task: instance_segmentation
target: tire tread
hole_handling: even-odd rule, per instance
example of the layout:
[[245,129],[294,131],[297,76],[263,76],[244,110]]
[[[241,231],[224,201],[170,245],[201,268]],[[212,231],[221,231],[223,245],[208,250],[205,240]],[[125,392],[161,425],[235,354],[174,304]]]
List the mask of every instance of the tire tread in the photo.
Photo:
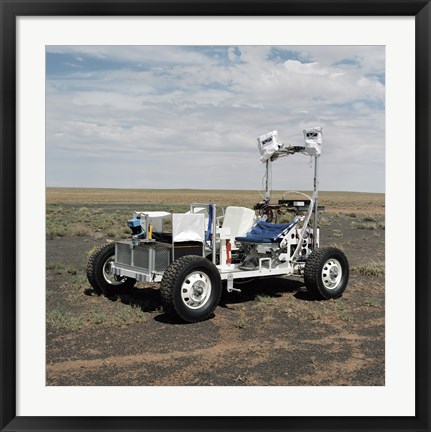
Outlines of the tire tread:
[[[160,292],[162,305],[166,313],[177,316],[186,321],[191,322],[199,322],[208,319],[213,312],[210,308],[207,313],[195,318],[191,319],[189,317],[185,318],[182,313],[178,308],[174,299],[174,287],[184,269],[194,262],[205,260],[209,263],[210,262],[201,256],[193,255],[187,255],[175,260],[165,271],[160,286]],[[216,304],[219,303],[221,295],[221,289],[219,289],[217,295]]]
[[[310,255],[307,260],[304,272],[304,280],[307,290],[314,298],[322,300],[332,298],[323,294],[319,288],[320,266],[325,257],[330,255],[337,254],[342,254],[346,262],[347,266],[347,279],[349,271],[347,259],[342,251],[334,247],[326,247],[314,250]],[[337,297],[341,296],[345,289],[344,287],[341,291]]]
[[[102,265],[101,260],[108,250],[109,252],[112,248],[114,253],[115,249],[115,243],[108,243],[99,246],[90,256],[88,260],[86,269],[87,279],[90,284],[95,291],[99,294],[103,294],[107,296],[112,295],[114,290],[115,290],[116,286],[109,286],[106,282],[102,280],[98,280],[99,278],[103,278],[103,276],[98,274],[101,269],[98,268]],[[117,286],[123,290],[128,289],[133,287],[135,283],[135,279],[130,278],[126,278],[123,284]]]
[[99,259],[101,254],[105,252],[112,245],[108,244],[104,244],[99,246],[90,256],[88,260],[86,270],[87,278],[89,282],[93,289],[99,293],[103,293],[96,281],[96,265]]

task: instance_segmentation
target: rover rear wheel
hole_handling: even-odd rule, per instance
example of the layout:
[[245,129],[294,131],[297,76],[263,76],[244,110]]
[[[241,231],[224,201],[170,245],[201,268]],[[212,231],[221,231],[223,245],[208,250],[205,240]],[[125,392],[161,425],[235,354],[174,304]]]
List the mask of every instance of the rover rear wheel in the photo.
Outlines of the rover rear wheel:
[[87,279],[96,292],[109,296],[131,288],[135,285],[136,281],[135,279],[126,277],[121,277],[113,274],[112,268],[115,258],[115,242],[98,247],[91,255],[88,261],[87,268]]

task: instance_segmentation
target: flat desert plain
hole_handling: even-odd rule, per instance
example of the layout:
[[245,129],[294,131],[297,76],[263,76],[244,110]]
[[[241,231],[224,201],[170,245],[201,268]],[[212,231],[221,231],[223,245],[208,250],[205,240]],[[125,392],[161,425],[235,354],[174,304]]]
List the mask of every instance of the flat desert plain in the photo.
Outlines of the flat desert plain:
[[[254,191],[71,189],[47,188],[46,200],[46,384],[52,386],[283,386],[381,386],[385,384],[385,255],[385,206],[383,194],[336,192],[320,192],[318,204],[326,206],[319,218],[321,246],[336,246],[344,251],[350,263],[350,280],[344,295],[336,300],[316,301],[309,297],[301,279],[280,277],[259,279],[240,285],[242,292],[224,293],[213,317],[206,321],[194,324],[179,323],[165,314],[161,307],[158,284],[138,284],[130,291],[109,298],[97,295],[87,282],[85,270],[89,254],[100,244],[128,237],[129,231],[126,222],[134,210],[162,210],[178,212],[187,211],[190,202],[214,202],[221,206],[236,205],[251,207],[262,198]],[[273,192],[273,202],[280,198],[280,193]]]

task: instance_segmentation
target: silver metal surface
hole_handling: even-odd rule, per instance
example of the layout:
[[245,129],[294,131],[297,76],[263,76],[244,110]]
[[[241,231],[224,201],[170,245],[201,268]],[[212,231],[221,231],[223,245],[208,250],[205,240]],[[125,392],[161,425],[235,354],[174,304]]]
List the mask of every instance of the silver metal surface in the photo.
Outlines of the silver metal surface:
[[[165,245],[161,245],[156,243],[142,243],[138,245],[133,245],[131,241],[116,242],[115,273],[122,276],[121,269],[127,269],[140,275],[145,275],[151,278],[156,274],[162,274],[171,262],[171,247],[169,244]],[[138,280],[142,280],[140,277]]]
[[150,275],[145,271],[141,271],[136,268],[132,268],[122,265],[118,264],[114,264],[112,267],[115,274],[119,277],[129,277],[137,280],[143,282],[161,282],[163,275],[158,273],[154,273]]
[[266,165],[265,184],[265,192],[264,197],[269,203],[271,190],[270,177],[270,172],[272,167],[272,163],[269,159],[266,161]]
[[133,263],[130,265],[137,267],[148,270],[150,270],[150,258],[149,258],[152,248],[147,246],[138,246],[133,249],[132,253],[133,257]]
[[284,275],[288,276],[293,274],[294,268],[292,265],[286,264],[286,266],[281,266],[269,268],[265,268],[259,269],[257,266],[257,270],[249,270],[245,271],[238,268],[234,270],[227,269],[225,270],[220,269],[220,266],[218,266],[220,272],[220,276],[222,280],[226,280],[231,276],[234,280],[239,279],[258,277],[269,276]]
[[155,247],[154,250],[154,271],[157,272],[164,272],[167,267],[169,266],[170,262],[171,253],[170,248],[164,247]]
[[313,231],[313,240],[312,244],[313,246],[313,250],[317,248],[318,247],[317,240],[317,232],[318,210],[318,189],[319,181],[318,177],[319,173],[318,169],[319,163],[319,156],[315,156],[315,162],[314,183],[314,210]]
[[113,270],[113,266],[115,258],[116,257],[112,256],[104,263],[103,270],[103,276],[106,282],[111,285],[115,286],[120,285],[124,282],[125,278],[123,277],[116,276]]
[[322,277],[322,281],[326,289],[332,290],[337,288],[341,280],[343,271],[342,272],[342,267],[339,261],[331,257],[323,266],[321,275]]
[[210,297],[212,289],[211,281],[209,277],[205,272],[201,271],[196,271],[191,273],[185,278],[183,283],[181,287],[181,298],[183,302],[188,308],[192,309],[196,309],[200,308],[205,305],[208,301]]
[[232,274],[228,274],[227,281],[227,292],[232,292],[234,288],[234,284],[233,283],[234,281],[233,276]]
[[215,266],[216,264],[216,251],[217,231],[217,225],[216,214],[217,216],[216,204],[212,204],[212,221],[213,225],[212,230],[212,261]]
[[117,242],[116,245],[116,262],[123,264],[131,265],[131,250],[130,243]]

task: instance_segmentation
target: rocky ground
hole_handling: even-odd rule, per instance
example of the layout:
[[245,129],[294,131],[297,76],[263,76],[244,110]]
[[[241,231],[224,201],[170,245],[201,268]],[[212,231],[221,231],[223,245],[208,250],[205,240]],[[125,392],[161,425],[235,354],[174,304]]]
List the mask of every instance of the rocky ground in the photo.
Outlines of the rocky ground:
[[84,214],[82,220],[73,222],[73,231],[48,223],[46,258],[47,362],[46,385],[74,386],[135,385],[172,386],[251,386],[262,385],[285,386],[381,386],[385,384],[385,334],[384,217],[380,209],[375,214],[341,213],[323,215],[321,221],[321,244],[339,246],[346,254],[352,267],[347,291],[338,300],[314,301],[309,297],[301,279],[272,278],[257,280],[240,286],[242,293],[224,293],[213,317],[201,323],[185,324],[177,322],[162,311],[157,284],[138,284],[130,292],[111,298],[96,295],[86,280],[85,269],[89,251],[97,245],[113,239],[124,227],[118,228],[114,218],[110,222],[113,232],[94,232],[85,219],[92,211],[100,215],[129,211],[127,206],[96,209],[67,207],[56,205],[47,208],[47,219],[52,222],[59,215]]

